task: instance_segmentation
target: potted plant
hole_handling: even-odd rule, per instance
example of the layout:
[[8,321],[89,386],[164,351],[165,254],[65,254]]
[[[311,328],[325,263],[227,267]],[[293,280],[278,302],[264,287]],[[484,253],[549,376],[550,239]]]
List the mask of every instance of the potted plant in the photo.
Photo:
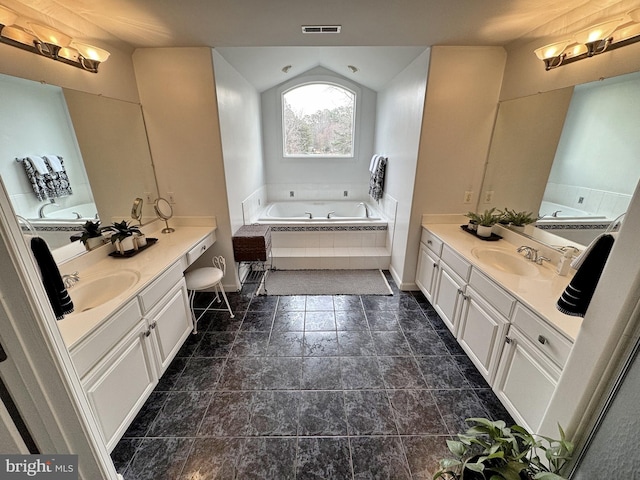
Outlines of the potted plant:
[[469,218],[469,223],[468,221],[467,229],[472,231],[476,231],[480,220],[480,216],[477,213],[469,211],[465,216]]
[[464,434],[458,434],[459,440],[448,440],[447,444],[454,457],[439,460],[440,470],[434,474],[433,479],[462,480],[561,480],[565,478],[560,475],[561,470],[570,459],[573,452],[573,444],[566,439],[563,430],[559,426],[560,440],[542,436],[534,436],[518,425],[507,427],[505,421],[492,421],[485,418],[469,418],[466,422],[475,424]]
[[111,239],[111,243],[114,244],[120,253],[123,253],[127,251],[134,250],[136,246],[134,239],[134,234],[142,234],[137,226],[132,226],[123,219],[121,222],[115,222],[109,227],[112,232]]
[[524,211],[518,212],[506,208],[501,212],[501,218],[500,223],[514,227],[517,229],[523,230],[526,225],[533,223],[537,221],[537,217],[534,217],[532,212],[528,212]]
[[467,217],[477,224],[477,235],[483,237],[490,237],[492,232],[492,226],[499,222],[501,216],[499,213],[495,213],[496,209],[495,206],[489,210],[485,210],[482,214],[478,214],[471,212],[467,213]]
[[89,251],[100,246],[104,243],[104,239],[102,235],[102,229],[100,226],[100,221],[98,220],[95,221],[87,220],[82,227],[82,234],[80,240],[85,246],[85,248]]

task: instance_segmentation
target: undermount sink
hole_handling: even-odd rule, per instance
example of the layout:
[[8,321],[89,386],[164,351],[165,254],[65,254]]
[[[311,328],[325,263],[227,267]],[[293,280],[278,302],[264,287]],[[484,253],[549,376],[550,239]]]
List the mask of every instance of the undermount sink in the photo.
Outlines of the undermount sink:
[[511,274],[523,276],[536,276],[539,272],[537,266],[516,253],[496,248],[484,247],[472,248],[472,255],[479,260],[493,268]]
[[96,275],[86,278],[80,276],[80,280],[72,287],[68,291],[74,304],[74,312],[83,312],[97,307],[113,299],[126,291],[135,285],[140,280],[140,273],[134,270],[123,269],[116,272],[100,275]]

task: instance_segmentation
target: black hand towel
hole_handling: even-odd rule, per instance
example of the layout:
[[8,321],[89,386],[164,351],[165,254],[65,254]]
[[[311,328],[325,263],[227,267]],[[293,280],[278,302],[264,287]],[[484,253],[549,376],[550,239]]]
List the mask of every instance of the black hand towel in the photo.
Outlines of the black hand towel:
[[557,302],[557,309],[568,315],[584,317],[614,242],[614,236],[607,234],[597,239],[597,240],[582,263],[571,281]]
[[45,241],[42,238],[36,237],[31,238],[31,248],[41,272],[42,281],[46,292],[54,312],[58,320],[64,318],[64,315],[73,312],[74,308],[72,301],[64,285],[57,265]]

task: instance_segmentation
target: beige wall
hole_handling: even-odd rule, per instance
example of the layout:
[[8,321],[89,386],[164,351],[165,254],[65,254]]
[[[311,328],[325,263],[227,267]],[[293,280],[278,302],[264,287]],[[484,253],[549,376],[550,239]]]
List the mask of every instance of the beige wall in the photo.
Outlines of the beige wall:
[[[229,262],[233,257],[231,239],[232,234],[228,207],[213,65],[211,48],[197,48],[164,48],[136,50],[133,57],[140,96],[143,107],[152,156],[155,166],[160,196],[168,197],[171,191],[174,199],[174,215],[185,217],[216,217],[218,226],[217,241],[213,248],[196,262],[196,267],[208,263],[212,254],[223,254]],[[225,286],[235,283],[235,268],[227,271]]]
[[[414,191],[402,283],[414,283],[420,235],[421,215],[426,214],[459,214],[474,209],[481,185],[495,118],[506,53],[502,47],[432,47],[426,97]],[[464,191],[473,191],[472,203],[464,204]]]

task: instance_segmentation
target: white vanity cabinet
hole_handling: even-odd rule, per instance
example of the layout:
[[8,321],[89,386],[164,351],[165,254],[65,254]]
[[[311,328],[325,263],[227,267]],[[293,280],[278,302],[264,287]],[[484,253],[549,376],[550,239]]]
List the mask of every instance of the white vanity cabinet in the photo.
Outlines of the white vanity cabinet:
[[416,278],[416,283],[427,299],[432,301],[436,284],[437,274],[437,270],[439,267],[439,260],[442,248],[442,242],[436,237],[426,230],[423,230],[420,246]]
[[567,358],[573,344],[553,329],[542,319],[519,303],[515,309],[513,319],[507,337],[493,389],[497,396],[507,408],[517,422],[533,432],[538,430]]
[[438,313],[443,321],[452,333],[457,336],[458,327],[466,286],[472,266],[465,260],[453,251],[447,244],[443,245],[442,253],[436,278],[436,288],[432,303],[435,309]]
[[137,299],[133,299],[122,309],[103,324],[102,328],[70,352],[80,375],[84,389],[99,425],[107,448],[111,450],[116,444],[157,383],[158,379],[154,348],[150,338],[148,325],[141,315]]
[[512,309],[515,303],[515,299],[474,267],[470,276],[469,284],[463,297],[464,301],[458,329],[458,342],[490,385],[493,382],[502,351]]
[[187,290],[183,275],[183,262],[177,262],[139,294],[140,307],[151,333],[153,341],[159,376],[161,376],[175,356],[184,341],[193,330],[192,318],[189,307]]
[[[478,245],[478,241],[466,236],[461,237],[455,226],[434,225],[439,236],[424,228],[421,241],[416,283],[434,307],[443,321],[455,336],[459,344],[492,388],[516,422],[535,434],[542,423],[545,413],[573,344],[571,337],[566,331],[566,318],[553,317],[556,312],[540,302],[540,294],[545,302],[555,302],[558,293],[549,289],[544,293],[546,287],[557,283],[551,273],[540,271],[537,276],[519,278],[496,275],[474,260],[473,251]],[[530,307],[537,302],[542,306],[545,316]]]
[[189,308],[187,291],[183,275],[185,263],[181,258],[157,278],[87,338],[71,349],[71,355],[90,403],[100,426],[107,447],[110,451],[117,443],[192,330],[192,319]]

